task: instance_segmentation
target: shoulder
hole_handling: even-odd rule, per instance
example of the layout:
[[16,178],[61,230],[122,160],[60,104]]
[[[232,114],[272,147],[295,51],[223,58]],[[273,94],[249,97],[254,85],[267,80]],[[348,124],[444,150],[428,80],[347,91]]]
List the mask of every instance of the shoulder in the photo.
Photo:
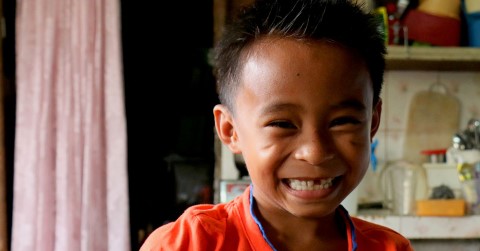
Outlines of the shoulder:
[[225,228],[228,218],[231,217],[235,203],[231,202],[231,203],[212,205],[196,205],[189,208],[184,212],[177,222],[181,223],[182,222],[188,223],[190,227],[195,228],[199,228],[204,230],[208,233],[214,233],[220,231],[222,232]]
[[[358,246],[359,244],[359,250],[384,250],[393,251],[402,250],[409,251],[414,249],[411,246],[410,241],[402,235],[396,231],[390,228],[354,217],[351,217],[352,221],[355,227],[357,236],[356,235]],[[367,247],[367,249],[363,249],[362,247]]]
[[222,242],[227,228],[228,223],[233,216],[234,212],[235,203],[231,203],[212,205],[196,205],[189,208],[175,221],[161,226],[150,234],[140,250],[142,251],[159,250],[163,248],[167,250],[213,250],[216,244]]

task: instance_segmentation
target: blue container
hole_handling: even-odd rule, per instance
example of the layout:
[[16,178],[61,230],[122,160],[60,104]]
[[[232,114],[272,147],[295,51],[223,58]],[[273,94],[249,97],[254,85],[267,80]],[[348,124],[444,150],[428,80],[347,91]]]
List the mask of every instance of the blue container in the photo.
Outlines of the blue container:
[[469,46],[474,47],[480,47],[480,12],[474,12],[470,13],[466,13],[466,18],[468,29]]

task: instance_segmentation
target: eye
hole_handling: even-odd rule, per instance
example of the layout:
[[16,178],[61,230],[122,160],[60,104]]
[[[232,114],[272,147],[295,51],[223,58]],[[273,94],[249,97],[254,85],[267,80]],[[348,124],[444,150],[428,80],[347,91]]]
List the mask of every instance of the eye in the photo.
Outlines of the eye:
[[286,121],[273,121],[268,124],[269,127],[275,127],[289,129],[294,129],[296,128],[294,124],[290,122]]
[[332,121],[331,120],[330,127],[332,127],[346,125],[357,125],[361,123],[361,121],[353,117],[339,117],[341,118],[337,118]]

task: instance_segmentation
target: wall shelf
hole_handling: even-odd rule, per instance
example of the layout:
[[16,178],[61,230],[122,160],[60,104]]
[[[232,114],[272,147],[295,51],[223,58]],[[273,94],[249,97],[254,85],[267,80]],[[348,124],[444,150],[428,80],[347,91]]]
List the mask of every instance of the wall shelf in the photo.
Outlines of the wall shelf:
[[429,47],[395,46],[387,46],[386,65],[386,70],[423,70],[446,71],[480,71],[480,48],[464,47]]

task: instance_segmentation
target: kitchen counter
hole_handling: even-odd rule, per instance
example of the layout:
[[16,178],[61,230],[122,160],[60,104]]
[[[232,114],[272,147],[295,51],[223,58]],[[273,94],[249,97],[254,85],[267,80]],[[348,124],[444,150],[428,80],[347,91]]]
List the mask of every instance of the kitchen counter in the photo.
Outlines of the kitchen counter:
[[356,217],[375,223],[386,226],[400,233],[410,239],[480,239],[480,215],[470,215],[458,217],[439,217],[409,216],[387,215],[382,213],[376,214],[371,212],[365,212],[359,211],[359,215]]

